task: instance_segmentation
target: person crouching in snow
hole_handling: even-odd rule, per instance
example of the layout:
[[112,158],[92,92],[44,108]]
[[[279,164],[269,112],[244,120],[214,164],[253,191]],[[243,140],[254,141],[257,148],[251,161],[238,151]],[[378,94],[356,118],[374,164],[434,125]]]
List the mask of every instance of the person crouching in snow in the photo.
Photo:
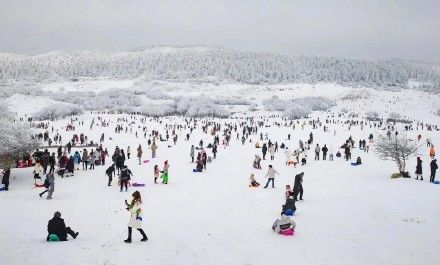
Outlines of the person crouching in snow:
[[361,159],[362,158],[358,157],[357,156],[356,165],[361,165],[362,163]]
[[105,172],[108,178],[108,186],[111,186],[112,178],[113,180],[113,175],[115,175],[116,174],[115,169],[115,165],[113,164],[108,168],[107,168],[106,172]]
[[257,187],[261,185],[256,181],[254,174],[252,173],[249,178],[250,179],[250,183],[249,187]]
[[164,184],[168,184],[168,174],[169,166],[168,161],[167,159],[164,163],[164,166],[162,172],[161,170],[162,175],[161,176],[163,185]]
[[281,217],[281,219],[277,219],[274,223],[272,227],[272,230],[277,233],[280,233],[290,231],[288,230],[294,231],[296,227],[296,223],[290,218],[284,214],[282,214]]
[[132,229],[134,228],[138,230],[141,234],[143,237],[140,241],[145,241],[149,240],[142,228],[142,213],[141,206],[142,202],[140,193],[139,191],[135,191],[132,195],[132,200],[130,204],[125,199],[125,203],[127,207],[126,209],[131,212],[130,213],[130,219],[128,225],[128,238],[123,242],[127,243],[131,243],[132,241]]
[[154,167],[154,181],[155,185],[157,182],[158,177],[159,179],[159,174],[160,172],[159,167],[160,166],[156,165]]
[[261,169],[261,164],[260,166],[261,161],[261,157],[259,155],[255,155],[255,158],[253,163],[253,167],[256,169]]

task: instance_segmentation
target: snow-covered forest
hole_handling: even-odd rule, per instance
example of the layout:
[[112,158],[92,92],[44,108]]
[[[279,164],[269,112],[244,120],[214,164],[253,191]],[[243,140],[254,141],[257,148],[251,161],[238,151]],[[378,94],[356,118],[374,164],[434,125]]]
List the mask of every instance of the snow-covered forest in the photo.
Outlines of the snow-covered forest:
[[222,48],[198,47],[173,48],[167,47],[154,47],[135,51],[125,52],[91,51],[60,51],[37,55],[0,54],[0,82],[4,83],[10,80],[54,81],[59,80],[74,80],[85,77],[136,78],[147,81],[158,80],[175,81],[179,82],[191,80],[197,80],[205,82],[237,82],[251,84],[273,84],[301,82],[306,83],[328,82],[342,85],[378,87],[391,89],[396,88],[408,88],[408,81],[415,81],[419,84],[415,87],[428,91],[440,92],[440,64],[433,63],[399,60],[401,59],[379,61],[318,57],[292,56],[253,52],[245,52]]

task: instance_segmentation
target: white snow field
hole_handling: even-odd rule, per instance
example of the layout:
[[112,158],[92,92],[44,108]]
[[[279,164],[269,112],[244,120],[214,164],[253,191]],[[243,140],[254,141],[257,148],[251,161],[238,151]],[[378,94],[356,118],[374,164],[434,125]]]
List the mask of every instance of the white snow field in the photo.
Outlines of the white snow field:
[[[178,96],[205,93],[213,98],[241,96],[258,104],[258,110],[250,113],[246,107],[236,107],[233,118],[224,119],[200,118],[189,142],[183,140],[188,130],[177,130],[178,142],[159,142],[158,155],[153,160],[140,126],[147,126],[149,135],[154,128],[165,136],[165,124],[184,124],[183,117],[147,118],[145,125],[140,122],[141,116],[131,116],[127,114],[92,114],[88,111],[77,118],[85,124],[81,127],[75,121],[76,131],[65,131],[70,117],[49,123],[63,136],[63,144],[75,134],[83,133],[97,143],[102,132],[106,134],[103,146],[112,155],[116,145],[122,148],[131,147],[131,159],[126,161],[134,176],[131,182],[146,183],[145,187],[130,187],[128,192],[120,192],[115,181],[110,188],[104,172],[112,158],[107,157],[105,166],[97,166],[95,170],[78,170],[73,177],[63,178],[56,176],[53,200],[38,197],[41,188],[33,188],[32,168],[12,170],[10,190],[0,192],[0,264],[249,264],[344,264],[431,265],[438,264],[440,257],[438,246],[440,238],[440,186],[429,183],[429,156],[425,141],[429,136],[435,144],[440,142],[439,132],[414,127],[408,134],[415,142],[418,134],[422,135],[420,154],[423,161],[424,181],[414,180],[415,158],[411,158],[407,169],[413,177],[409,179],[391,179],[390,175],[398,170],[392,161],[381,161],[374,151],[374,142],[368,154],[355,147],[352,157],[362,156],[363,165],[356,167],[336,156],[334,161],[313,161],[313,151],[309,151],[307,166],[285,166],[284,149],[275,154],[275,161],[263,160],[261,170],[253,169],[252,164],[255,154],[261,155],[261,149],[254,148],[260,133],[267,133],[272,142],[284,143],[291,149],[297,149],[299,140],[306,141],[310,132],[314,133],[314,144],[332,146],[335,153],[350,135],[356,143],[373,132],[375,138],[385,134],[386,130],[364,127],[343,125],[350,113],[359,114],[360,121],[367,111],[378,111],[384,118],[392,111],[412,120],[438,124],[440,118],[433,113],[439,105],[439,97],[410,89],[397,92],[379,91],[367,88],[363,90],[324,84],[314,86],[301,84],[272,86],[228,85],[213,86],[181,85],[182,90],[173,89],[173,83],[161,84],[161,92]],[[266,114],[265,124],[271,126],[259,128],[257,135],[251,135],[252,143],[242,144],[233,132],[230,146],[219,145],[217,157],[203,173],[194,173],[189,154],[191,144],[197,146],[201,138],[207,145],[214,137],[201,131],[201,127],[206,120],[227,123],[246,122],[242,117]],[[312,118],[319,118],[329,128],[329,132],[323,132],[323,127],[314,130],[308,123],[302,130],[300,124],[311,119],[301,119],[295,128],[274,125],[282,120],[263,110],[261,102],[273,95],[286,99],[291,97],[322,96],[337,100],[337,105],[327,112],[314,112]],[[272,222],[280,215],[286,184],[293,185],[295,175],[304,172],[304,200],[297,203],[297,212],[293,218],[297,225],[294,236],[282,236],[271,231]],[[141,243],[139,233],[133,230],[133,243],[125,244],[129,214],[125,209],[124,199],[130,200],[131,192],[140,190],[143,201],[143,227],[150,240]],[[59,210],[67,225],[80,233],[78,238],[63,242],[46,242],[47,222]],[[38,98],[15,95],[6,99],[11,109],[22,116],[36,112],[42,101]],[[275,189],[249,188],[249,174],[254,173],[262,186],[266,182],[265,176],[269,163],[281,174],[275,178]],[[156,163],[161,169],[165,159],[170,163],[169,185],[153,184],[153,167]],[[50,84],[46,90],[55,90],[62,86],[69,90],[87,90],[80,85]],[[90,126],[91,120],[99,116],[110,122],[109,127]],[[151,162],[137,165],[136,148],[140,143],[144,152],[143,159]],[[114,133],[117,123],[132,129],[132,133]],[[325,119],[333,113],[336,124],[326,124]],[[350,100],[341,98],[348,95],[364,95],[364,97]],[[117,122],[117,117],[126,117],[129,123]],[[119,87],[131,86],[128,81],[120,81]],[[95,82],[92,89],[103,90],[102,86]],[[348,113],[343,117],[337,116],[344,108]],[[396,125],[403,135],[402,125]]]

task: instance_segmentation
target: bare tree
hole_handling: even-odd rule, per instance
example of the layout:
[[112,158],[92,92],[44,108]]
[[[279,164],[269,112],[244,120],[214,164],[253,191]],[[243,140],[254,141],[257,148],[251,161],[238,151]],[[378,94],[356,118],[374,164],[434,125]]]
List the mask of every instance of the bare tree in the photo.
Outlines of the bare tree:
[[411,141],[407,136],[394,136],[392,137],[380,137],[376,145],[376,151],[378,155],[381,159],[394,161],[397,165],[399,169],[399,172],[402,176],[405,172],[407,161],[410,157],[416,155],[419,147],[415,141]]

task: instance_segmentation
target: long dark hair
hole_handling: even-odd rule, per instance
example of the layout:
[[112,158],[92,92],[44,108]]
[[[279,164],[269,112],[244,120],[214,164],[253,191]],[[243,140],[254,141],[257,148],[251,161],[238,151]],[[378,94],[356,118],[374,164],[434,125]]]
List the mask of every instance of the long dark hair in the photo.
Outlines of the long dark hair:
[[136,191],[132,194],[133,198],[130,204],[130,207],[133,207],[137,200],[138,201],[141,203],[142,203],[141,196],[140,192],[138,191]]

